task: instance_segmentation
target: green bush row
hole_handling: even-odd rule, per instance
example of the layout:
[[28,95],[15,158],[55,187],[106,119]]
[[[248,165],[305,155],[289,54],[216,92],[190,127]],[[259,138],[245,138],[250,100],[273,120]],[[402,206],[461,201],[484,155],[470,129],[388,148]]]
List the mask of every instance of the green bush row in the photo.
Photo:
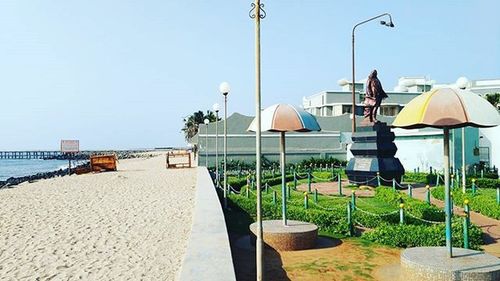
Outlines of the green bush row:
[[[497,189],[495,188],[500,187],[500,179],[481,178],[478,178],[474,180],[477,187],[482,188]],[[472,179],[468,177],[467,181],[467,185],[469,185],[472,183]]]
[[429,174],[425,173],[406,172],[405,172],[403,180],[406,182],[416,182],[423,183],[427,182],[428,179],[427,178]]
[[[436,183],[437,177],[435,173],[432,174],[424,173],[405,172],[404,179],[405,182],[412,182],[423,183],[431,185],[435,185]],[[500,179],[491,176],[491,178],[485,177],[483,178],[469,177],[467,179],[467,185],[471,184],[473,178],[475,179],[476,185],[482,188],[496,188],[500,186]],[[439,181],[443,185],[442,178],[442,174]]]
[[353,220],[357,223],[365,227],[370,228],[376,228],[382,225],[399,223],[399,213],[397,213],[381,216],[376,216],[364,213],[358,210],[358,211],[355,210],[353,214]]
[[[436,246],[445,245],[444,224],[430,224],[405,215],[405,225],[399,225],[399,212],[388,215],[379,216],[366,213],[357,210],[352,213],[354,222],[375,230],[369,232],[367,239],[384,244],[401,247],[422,246]],[[348,231],[346,208],[346,200],[338,199],[334,200],[322,195],[319,201],[323,208],[317,206],[310,201],[308,210],[302,206],[303,195],[293,191],[288,206],[288,218],[315,223],[323,231],[338,235],[347,235]],[[405,194],[393,191],[386,187],[377,188],[376,199],[397,206],[401,200],[405,203],[405,212],[410,212],[417,217],[433,221],[444,221],[444,213],[435,206],[430,206],[418,200],[410,198]],[[254,197],[247,198],[243,195],[232,195],[230,197],[230,204],[235,204],[255,220],[256,206]],[[263,218],[268,219],[281,219],[281,204],[271,204],[268,195],[264,195],[262,204],[263,208]],[[460,219],[454,218],[453,235],[455,246],[460,246],[463,240]],[[482,243],[481,236],[481,230],[475,226],[471,226],[470,232],[470,245],[475,248]]]
[[[228,182],[229,185],[238,190],[245,186],[247,183],[247,179],[246,175],[241,177],[229,177]],[[332,172],[322,171],[324,172],[313,172],[312,182],[323,182],[327,181],[321,179],[326,179],[330,180],[332,176]],[[278,173],[275,177],[267,178],[264,177],[262,180],[262,184],[267,184],[271,186],[275,185],[280,184],[282,179]],[[285,178],[286,182],[289,183],[293,182],[294,178],[293,174],[287,174]],[[301,178],[297,177],[297,180],[303,179],[304,174],[299,174],[302,176]],[[313,178],[317,176],[317,179]]]
[[[476,195],[472,195],[472,191],[468,189],[465,194],[460,190],[455,189],[453,192],[453,201],[455,205],[463,206],[464,200],[467,199],[469,200],[469,206],[471,210],[476,211],[486,216],[496,219],[500,219],[500,205],[496,203],[495,193],[491,190],[477,191]],[[444,200],[445,195],[443,186],[435,188],[431,191],[433,197],[440,200]]]
[[[379,227],[372,231],[366,232],[361,236],[368,240],[379,243],[392,246],[405,248],[409,247],[426,246],[442,246],[446,245],[445,232],[445,224],[438,224],[429,226],[419,225],[410,225],[406,224],[400,225],[391,225],[387,224]],[[455,218],[452,222],[452,245],[455,247],[463,247],[463,224],[461,219]],[[479,246],[483,244],[482,239],[482,232],[480,228],[472,224],[469,230],[469,247],[473,249],[479,249]]]
[[[330,212],[314,209],[305,209],[302,207],[291,205],[287,205],[287,219],[311,222],[317,225],[322,230],[333,234],[348,235],[348,227],[346,213],[338,211]],[[229,197],[231,204],[236,204],[255,219],[256,209],[255,199],[249,199],[243,196],[237,195],[230,195]],[[277,204],[275,205],[264,200],[262,202],[262,213],[264,219],[281,219],[281,205]]]
[[[354,211],[353,218],[356,223],[360,224],[365,227],[370,228],[376,228],[390,224],[399,224],[400,220],[400,216],[399,212],[393,212],[379,216],[368,214],[358,211]],[[413,213],[418,213],[414,210],[416,209],[410,210],[406,208],[404,210],[404,224],[409,225],[419,225],[428,226],[432,224],[432,223],[421,220],[423,215],[416,215]],[[430,218],[422,218],[425,220],[437,222],[443,222],[444,219],[441,219],[442,215],[439,215],[438,221],[436,218],[428,219]],[[427,211],[422,212],[424,217],[429,216]],[[407,212],[411,212],[415,217],[410,216]]]
[[328,164],[328,165],[341,166],[345,166],[347,162],[348,161],[342,160],[341,160],[331,157],[327,157],[329,158],[312,158],[301,161],[299,164],[302,167],[307,167],[316,165],[317,166],[323,165],[324,166]]
[[405,210],[415,216],[425,220],[434,221],[444,221],[445,215],[443,211],[435,206],[426,204],[427,203],[417,199],[411,198],[406,194],[399,192],[395,192],[390,188],[384,187],[380,187],[376,189],[376,193],[375,198],[388,203],[393,204],[397,206],[401,203],[405,203]]
[[[234,189],[239,190],[247,184],[247,178],[245,177],[237,178],[239,177],[229,177],[228,182],[228,184],[232,186]],[[280,184],[282,180],[281,176],[277,176],[279,177],[269,178],[264,178],[262,179],[262,183],[263,185],[267,183],[267,184],[271,186],[275,185]],[[288,182],[293,181],[293,175],[289,174],[291,175],[286,175],[285,180]]]

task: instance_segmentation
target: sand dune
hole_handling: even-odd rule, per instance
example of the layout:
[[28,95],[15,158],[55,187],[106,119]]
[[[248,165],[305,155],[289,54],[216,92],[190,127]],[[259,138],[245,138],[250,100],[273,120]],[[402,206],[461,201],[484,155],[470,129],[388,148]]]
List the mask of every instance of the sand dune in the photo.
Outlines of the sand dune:
[[25,279],[30,280],[42,279],[67,280],[87,279],[96,280],[174,280],[180,267],[190,233],[196,178],[195,169],[165,170],[163,156],[149,159],[134,159],[120,161],[118,172],[85,175],[57,178],[21,185],[15,188],[0,190],[0,279],[11,280]]

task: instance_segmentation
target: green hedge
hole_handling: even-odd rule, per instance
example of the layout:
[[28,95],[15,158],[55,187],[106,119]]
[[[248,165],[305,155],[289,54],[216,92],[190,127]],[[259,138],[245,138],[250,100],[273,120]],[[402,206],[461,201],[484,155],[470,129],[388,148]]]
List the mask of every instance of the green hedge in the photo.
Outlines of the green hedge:
[[[480,188],[484,188],[495,189],[498,187],[500,187],[500,180],[498,179],[482,178],[478,178],[476,179],[475,180],[475,184]],[[468,177],[467,181],[467,185],[469,185],[472,183],[472,179]]]
[[416,182],[423,183],[427,182],[427,178],[428,174],[426,173],[425,173],[406,172],[405,173],[403,177],[404,182]]
[[[287,208],[288,212],[287,213],[288,219],[311,222],[317,225],[322,230],[333,234],[348,235],[348,227],[346,213],[340,209],[337,211],[325,211],[314,209],[305,209],[302,207],[292,205],[288,205]],[[255,219],[256,209],[255,199],[249,199],[243,196],[235,195],[229,195],[230,204],[237,204],[242,209]],[[275,205],[264,200],[262,202],[262,214],[264,219],[281,219],[281,205],[277,204]]]
[[[405,248],[409,247],[426,246],[446,246],[445,231],[445,224],[439,224],[430,226],[416,225],[389,225],[387,224],[379,227],[372,231],[365,232],[362,237],[368,240],[379,243],[392,246]],[[462,220],[457,218],[452,221],[452,243],[454,247],[463,247],[463,227]],[[482,230],[473,224],[469,230],[469,246],[473,249],[479,249],[479,246],[483,244],[482,239]]]
[[[434,172],[433,174],[423,173],[405,172],[404,178],[404,182],[410,182],[423,183],[431,185],[436,185],[436,175]],[[482,178],[470,177],[470,175],[467,179],[467,185],[470,185],[472,182],[472,178],[475,178],[477,186],[481,188],[495,188],[500,187],[500,179],[494,178],[488,178],[486,177]],[[440,184],[443,184],[442,180],[442,176],[441,174]]]
[[[389,215],[377,216],[354,210],[353,215],[354,222],[374,230],[362,234],[366,239],[388,245],[402,247],[425,246],[439,246],[445,244],[444,223],[432,224],[405,215],[405,225],[399,225],[399,211]],[[294,191],[288,205],[288,219],[311,222],[317,225],[323,231],[331,234],[344,236],[348,234],[348,228],[346,212],[346,203],[348,199],[328,199],[328,196],[320,196],[319,202],[324,209],[317,206],[310,201],[308,209],[304,209],[302,195]],[[377,189],[376,200],[392,204],[399,205],[400,197],[404,200],[406,205],[405,210],[409,211],[417,217],[434,221],[444,221],[444,213],[435,206],[430,206],[425,203],[415,199],[409,198],[404,194],[394,192],[389,188],[382,187]],[[247,198],[243,195],[232,194],[228,196],[231,209],[240,209],[255,220],[256,210],[255,197]],[[264,195],[262,206],[263,219],[281,219],[281,205],[270,202],[270,195]],[[460,246],[463,240],[463,233],[460,219],[455,217],[453,227],[453,239],[456,246]],[[471,226],[470,235],[470,246],[476,248],[482,243],[481,236],[481,230],[475,226]],[[366,206],[367,210],[376,213],[384,204],[373,201]]]
[[319,167],[321,165],[325,166],[326,164],[330,165],[339,166],[345,166],[347,162],[348,161],[342,160],[341,160],[331,157],[327,157],[329,158],[312,158],[305,160],[302,161],[298,164],[302,167],[309,167],[310,165],[314,166],[315,165]]
[[[474,197],[469,189],[464,195],[461,190],[454,189],[453,192],[453,200],[455,205],[463,206],[464,199],[468,199],[471,210],[478,212],[486,216],[496,219],[500,219],[500,206],[496,202],[496,195],[494,190],[479,190]],[[433,197],[440,200],[444,200],[444,187],[440,186],[441,187],[433,188],[431,192]]]
[[397,212],[393,214],[381,216],[376,216],[368,214],[358,211],[354,211],[353,215],[353,219],[356,223],[360,224],[365,227],[370,228],[376,228],[383,225],[390,224],[395,224],[399,223],[399,212]]
[[[229,177],[228,182],[228,184],[232,186],[234,189],[239,190],[247,184],[247,180],[245,176],[240,178],[236,177]],[[275,185],[280,184],[282,180],[281,176],[272,178],[264,179],[262,181],[263,186],[266,183],[271,186]],[[293,181],[293,175],[286,175],[285,179],[286,179],[287,182]]]
[[426,204],[427,203],[417,199],[411,198],[405,193],[398,192],[394,192],[391,188],[384,187],[380,187],[376,189],[376,193],[375,198],[388,203],[398,206],[401,202],[405,204],[405,210],[413,215],[422,219],[433,221],[444,221],[445,215],[443,211],[435,206]]

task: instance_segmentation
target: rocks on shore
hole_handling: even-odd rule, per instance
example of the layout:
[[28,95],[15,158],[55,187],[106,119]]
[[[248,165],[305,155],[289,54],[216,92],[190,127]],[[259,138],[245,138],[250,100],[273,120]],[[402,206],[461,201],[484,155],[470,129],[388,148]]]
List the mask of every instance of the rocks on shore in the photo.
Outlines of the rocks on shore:
[[56,156],[45,158],[45,160],[69,160],[67,159],[76,160],[88,160],[91,155],[104,155],[115,154],[118,159],[122,159],[145,158],[149,158],[155,155],[144,150],[136,150],[118,151],[114,151],[110,150],[108,151],[82,151],[78,153],[70,154],[63,154]]
[[[37,180],[53,178],[55,177],[68,175],[68,170],[67,168],[65,169],[60,169],[55,171],[39,173],[32,175],[25,176],[19,177],[11,177],[9,178],[5,181],[0,181],[0,188],[4,187],[8,187],[10,188],[21,183],[26,182],[31,182]],[[72,167],[72,169],[71,173],[74,174],[76,168],[83,168],[89,166],[88,162],[85,164],[79,165],[75,167]]]

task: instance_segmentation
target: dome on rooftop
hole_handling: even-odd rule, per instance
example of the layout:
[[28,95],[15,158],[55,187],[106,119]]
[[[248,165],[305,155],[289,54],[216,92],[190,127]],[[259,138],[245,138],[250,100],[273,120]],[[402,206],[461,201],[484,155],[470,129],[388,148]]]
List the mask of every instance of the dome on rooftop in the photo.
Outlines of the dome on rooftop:
[[458,88],[463,89],[467,88],[468,84],[469,84],[469,80],[465,77],[461,77],[457,79],[456,83],[455,83]]

